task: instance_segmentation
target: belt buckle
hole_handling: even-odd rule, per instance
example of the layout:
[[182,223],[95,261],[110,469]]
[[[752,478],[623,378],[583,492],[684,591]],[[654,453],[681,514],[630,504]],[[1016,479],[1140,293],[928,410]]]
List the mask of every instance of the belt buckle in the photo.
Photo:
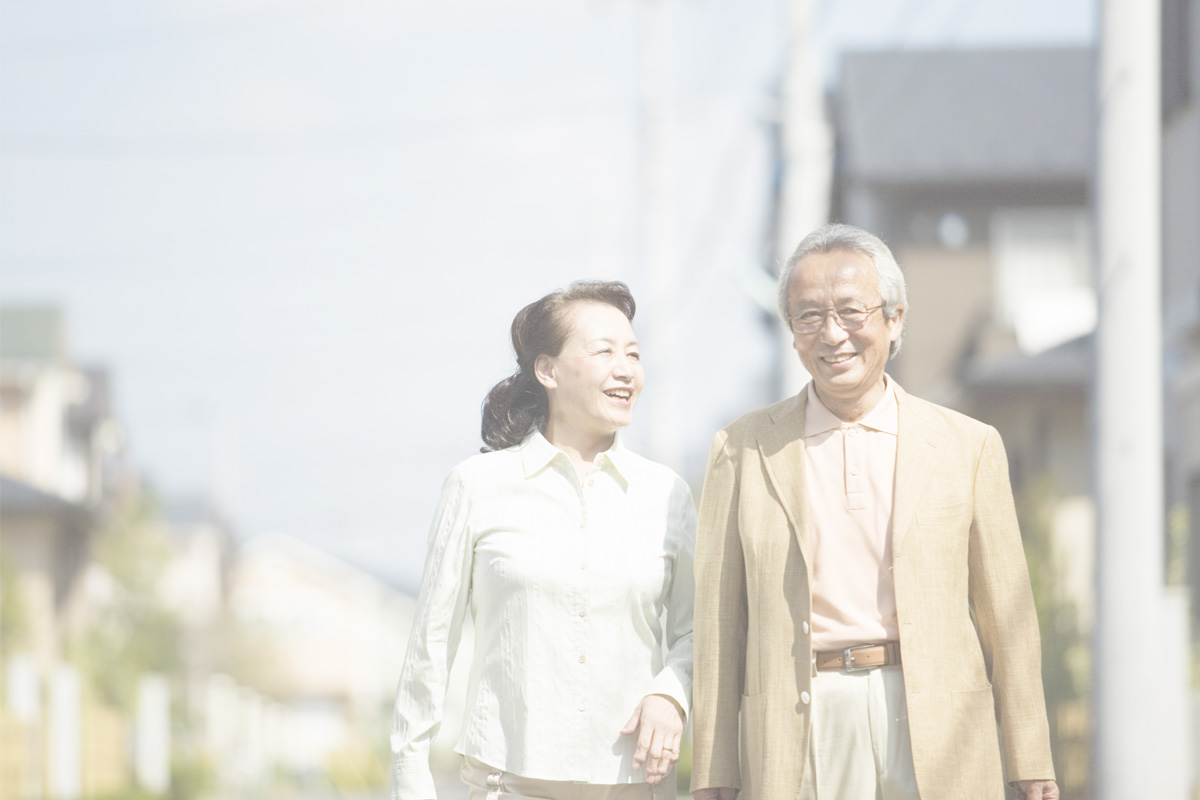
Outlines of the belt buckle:
[[845,648],[843,654],[843,669],[848,672],[865,671],[873,667],[867,666],[858,666],[853,664],[853,651],[871,648],[877,645],[865,644],[863,645],[853,646]]

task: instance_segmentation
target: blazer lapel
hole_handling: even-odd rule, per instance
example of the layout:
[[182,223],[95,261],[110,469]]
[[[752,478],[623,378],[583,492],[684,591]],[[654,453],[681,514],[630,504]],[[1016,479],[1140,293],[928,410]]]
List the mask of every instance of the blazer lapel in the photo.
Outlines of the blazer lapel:
[[902,539],[912,524],[918,503],[938,464],[945,433],[942,425],[919,404],[913,402],[897,384],[898,414],[898,429],[892,523],[893,552],[899,552]]
[[805,471],[805,452],[804,433],[807,392],[802,390],[792,403],[783,404],[772,417],[774,425],[759,438],[758,445],[769,480],[781,502],[795,533],[805,563],[811,563],[809,520]]

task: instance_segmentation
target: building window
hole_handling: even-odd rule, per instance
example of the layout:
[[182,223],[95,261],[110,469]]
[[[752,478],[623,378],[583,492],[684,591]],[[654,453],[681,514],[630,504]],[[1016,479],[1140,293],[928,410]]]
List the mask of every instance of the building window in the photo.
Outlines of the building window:
[[1090,227],[1088,212],[1085,208],[1052,207],[1000,209],[992,214],[989,227],[997,314],[999,321],[1012,327],[1021,350],[1029,354],[1040,352],[1090,332],[1095,328],[1097,309],[1091,278]]

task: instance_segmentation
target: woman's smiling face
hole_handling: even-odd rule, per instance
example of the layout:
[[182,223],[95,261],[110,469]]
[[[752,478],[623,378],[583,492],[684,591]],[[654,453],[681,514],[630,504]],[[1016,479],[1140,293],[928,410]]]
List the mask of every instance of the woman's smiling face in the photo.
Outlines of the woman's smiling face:
[[631,324],[622,311],[605,303],[582,301],[573,304],[568,311],[568,335],[558,356],[538,356],[538,379],[546,388],[549,400],[549,428],[583,435],[610,436],[618,429],[628,425],[644,382],[644,375],[637,342]]

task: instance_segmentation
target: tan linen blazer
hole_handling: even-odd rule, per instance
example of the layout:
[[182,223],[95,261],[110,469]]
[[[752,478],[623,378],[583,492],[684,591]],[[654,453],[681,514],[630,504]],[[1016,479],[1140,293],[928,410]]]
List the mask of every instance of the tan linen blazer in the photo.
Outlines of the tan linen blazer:
[[[922,800],[1004,798],[1004,780],[1053,778],[1041,673],[1038,625],[1000,436],[990,426],[909,395],[897,386],[899,417],[893,521],[894,581],[915,773]],[[693,788],[740,787],[744,800],[790,800],[798,795],[809,742],[812,660],[810,633],[812,572],[804,449],[805,391],[799,395],[744,416],[715,435],[701,500],[696,558]]]

